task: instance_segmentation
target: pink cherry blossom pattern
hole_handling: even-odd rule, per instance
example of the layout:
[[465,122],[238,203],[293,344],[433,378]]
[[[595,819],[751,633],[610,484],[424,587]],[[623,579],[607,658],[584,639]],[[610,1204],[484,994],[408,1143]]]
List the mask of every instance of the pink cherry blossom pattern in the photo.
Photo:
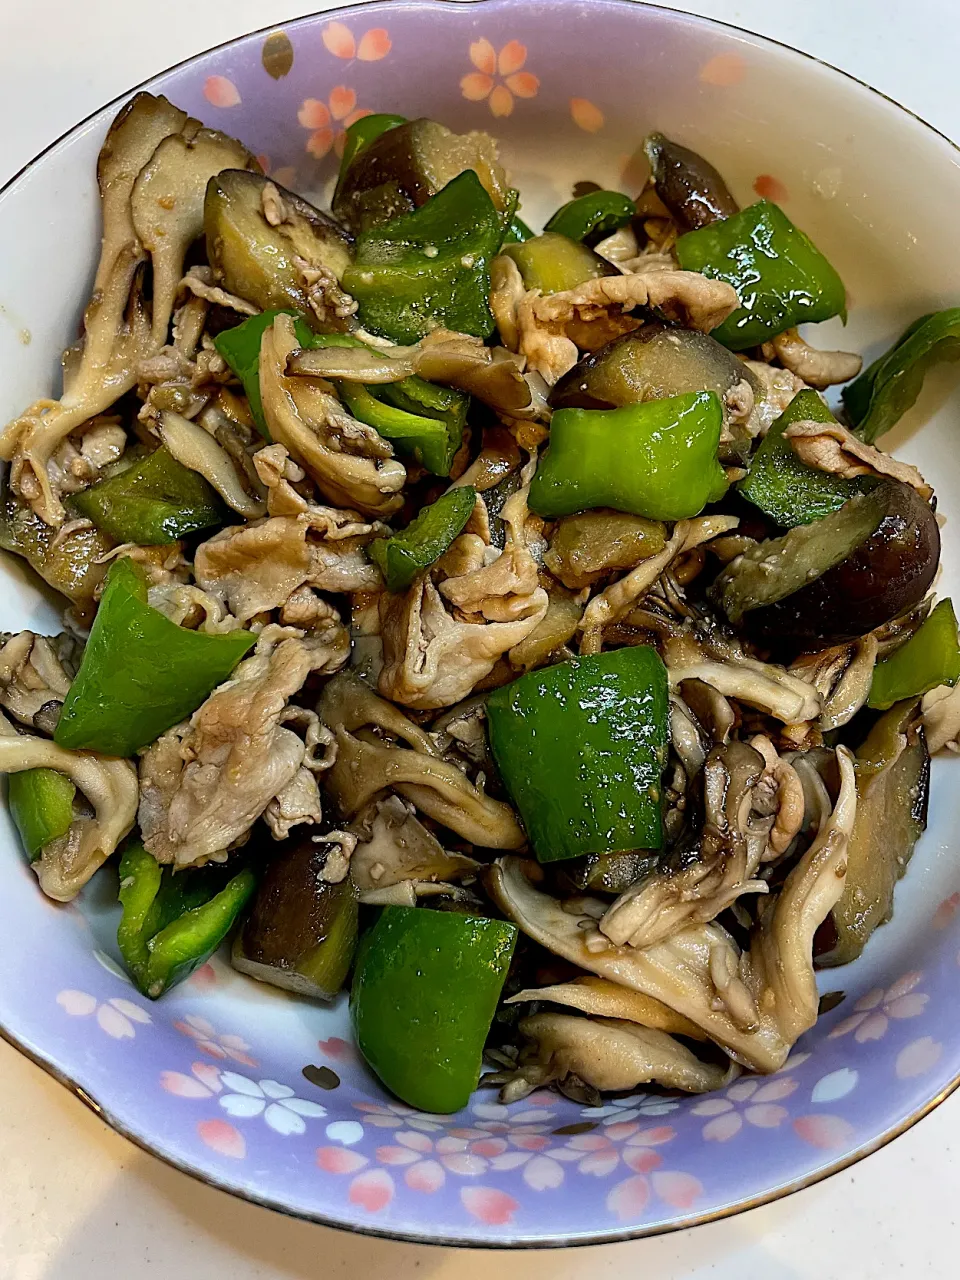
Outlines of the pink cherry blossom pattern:
[[358,1153],[339,1146],[325,1146],[317,1149],[316,1154],[317,1165],[325,1172],[342,1175],[355,1173],[369,1164],[369,1158]]
[[234,1159],[243,1159],[246,1154],[246,1141],[238,1129],[227,1121],[216,1119],[198,1121],[197,1132],[201,1139],[206,1145],[219,1154]]
[[440,1131],[445,1127],[448,1117],[419,1112],[403,1103],[396,1102],[378,1103],[364,1101],[353,1103],[354,1108],[362,1113],[365,1121],[379,1128],[410,1128],[428,1133]]
[[469,58],[476,70],[465,75],[460,82],[461,93],[466,100],[473,102],[487,102],[493,116],[501,118],[512,114],[516,99],[533,99],[541,87],[538,77],[523,69],[527,58],[527,47],[516,40],[511,40],[497,52],[489,40],[482,38],[470,44]]
[[747,70],[745,60],[737,53],[724,53],[713,56],[701,68],[698,77],[701,83],[715,87],[727,88],[737,86],[744,78]]
[[960,891],[952,894],[939,904],[932,918],[932,927],[937,930],[941,930],[951,923],[960,907]]
[[691,1209],[703,1193],[703,1185],[694,1175],[673,1171],[652,1172],[649,1176],[642,1173],[635,1174],[614,1185],[608,1193],[605,1200],[606,1208],[622,1222],[632,1222],[641,1218],[644,1210],[654,1194],[672,1208],[682,1211]]
[[895,1065],[895,1073],[899,1079],[910,1079],[926,1073],[936,1065],[942,1055],[942,1044],[929,1036],[924,1036],[911,1042],[898,1053]]
[[846,1120],[838,1116],[813,1114],[799,1117],[793,1121],[793,1128],[796,1134],[809,1144],[821,1150],[837,1150],[850,1145],[855,1133],[854,1127]]
[[182,1098],[196,1099],[210,1097],[222,1090],[219,1070],[210,1064],[202,1062],[194,1062],[191,1067],[191,1075],[180,1072],[169,1070],[161,1072],[160,1085],[165,1091]]
[[385,1170],[371,1169],[359,1174],[352,1180],[348,1193],[350,1202],[359,1206],[370,1213],[379,1213],[393,1200],[396,1188],[393,1179]]
[[663,1156],[655,1149],[670,1142],[676,1137],[676,1132],[672,1127],[664,1125],[645,1127],[635,1121],[624,1121],[609,1126],[603,1131],[572,1135],[563,1146],[552,1153],[556,1159],[566,1162],[574,1162],[579,1173],[597,1177],[606,1177],[618,1169],[621,1163],[634,1173],[649,1173],[663,1165]]
[[362,61],[378,61],[386,57],[392,48],[392,43],[386,28],[374,28],[366,31],[358,43],[348,27],[343,22],[333,21],[324,26],[322,34],[323,43],[329,52],[340,59],[349,60],[356,58]]
[[603,111],[591,101],[580,97],[572,97],[569,101],[571,116],[575,124],[582,130],[589,133],[597,133],[604,127],[605,119]]
[[318,1041],[318,1047],[322,1054],[339,1062],[350,1063],[358,1060],[357,1050],[351,1042],[339,1037],[334,1036],[324,1040]]
[[240,105],[242,100],[239,91],[233,81],[223,75],[211,75],[204,81],[203,94],[206,100],[214,107],[226,109]]
[[192,1039],[201,1051],[218,1060],[230,1060],[252,1068],[258,1067],[257,1061],[248,1054],[249,1045],[237,1035],[218,1033],[208,1020],[198,1015],[190,1014],[172,1024],[178,1031]]
[[692,1114],[710,1117],[701,1132],[706,1141],[725,1142],[736,1136],[746,1123],[759,1128],[776,1128],[788,1118],[788,1111],[778,1104],[796,1091],[799,1084],[788,1076],[763,1082],[759,1078],[751,1077],[736,1082],[728,1088],[723,1096],[711,1095],[694,1104],[691,1109]]
[[332,150],[338,155],[342,154],[346,129],[358,120],[372,113],[369,109],[356,107],[357,97],[355,90],[344,85],[337,85],[331,90],[327,101],[315,98],[308,98],[303,101],[298,112],[298,120],[301,126],[311,131],[305,145],[307,152],[320,161]]
[[854,1005],[854,1013],[831,1030],[828,1039],[838,1038],[853,1032],[855,1040],[860,1043],[881,1039],[886,1033],[891,1019],[897,1020],[913,1018],[923,1013],[930,997],[915,990],[924,976],[920,971],[914,971],[906,974],[885,991],[881,988],[875,988],[859,999]]
[[762,199],[766,199],[778,203],[782,203],[789,199],[789,190],[783,181],[772,175],[764,173],[757,176],[753,184],[754,192]]
[[460,1196],[462,1204],[472,1216],[491,1226],[504,1225],[510,1223],[515,1213],[521,1206],[512,1196],[496,1188],[477,1186],[466,1186],[461,1189]]
[[70,1017],[83,1017],[94,1015],[99,1028],[114,1040],[135,1039],[137,1025],[147,1025],[152,1023],[152,1017],[148,1011],[132,1001],[122,998],[112,998],[102,1003],[88,993],[73,989],[63,989],[56,995],[56,1002]]

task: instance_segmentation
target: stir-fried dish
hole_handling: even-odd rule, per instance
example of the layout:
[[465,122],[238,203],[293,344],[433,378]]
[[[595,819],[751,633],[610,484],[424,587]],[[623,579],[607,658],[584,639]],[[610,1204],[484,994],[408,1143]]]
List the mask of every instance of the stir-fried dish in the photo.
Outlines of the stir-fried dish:
[[[892,912],[895,889],[925,825],[930,754],[960,739],[960,646],[952,603],[931,596],[941,544],[932,485],[877,444],[917,398],[927,368],[959,350],[960,308],[921,317],[875,364],[808,344],[797,326],[845,314],[845,287],[826,257],[774,202],[741,207],[708,161],[656,133],[645,140],[651,178],[636,199],[583,181],[537,236],[524,223],[492,138],[397,115],[367,115],[349,129],[330,214],[269,179],[243,145],[143,92],[117,116],[99,158],[103,245],[81,339],[63,354],[63,395],[33,403],[0,434],[6,473],[0,540],[67,600],[63,633],[3,635],[0,651],[0,765],[26,854],[46,896],[68,903],[109,859],[119,868],[119,953],[139,991],[155,999],[202,964],[230,933],[236,969],[312,1000],[330,1001],[348,986],[356,1042],[375,1073],[405,1102],[434,1113],[459,1109],[482,1077],[509,1102],[550,1083],[581,1103],[643,1084],[696,1093],[715,1089],[740,1070],[775,1072],[819,1014],[815,967],[851,962]],[[838,410],[820,394],[844,383]]]

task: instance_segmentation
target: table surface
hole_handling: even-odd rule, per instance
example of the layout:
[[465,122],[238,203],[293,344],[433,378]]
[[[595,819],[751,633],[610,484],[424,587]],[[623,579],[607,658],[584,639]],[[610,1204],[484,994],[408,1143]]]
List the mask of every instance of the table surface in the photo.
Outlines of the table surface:
[[[478,1280],[491,1268],[530,1280],[642,1276],[650,1280],[864,1280],[894,1276],[935,1280],[958,1275],[954,1251],[960,1244],[954,1186],[960,1167],[960,1092],[890,1146],[846,1172],[785,1200],[719,1223],[655,1239],[579,1250],[503,1255],[412,1246],[368,1239],[294,1221],[211,1190],[143,1153],[108,1129],[66,1091],[0,1041],[0,1169],[4,1170],[0,1238],[0,1275],[6,1280],[101,1280],[103,1275],[182,1277],[186,1280],[271,1280],[349,1276]],[[317,0],[202,0],[185,10],[130,0],[0,0],[0,184],[74,122],[131,86],[181,59],[244,32],[328,6]],[[960,97],[956,92],[960,23],[956,0],[804,0],[804,4],[775,6],[763,0],[686,0],[672,5],[761,32],[828,60],[872,84],[960,141]],[[156,22],[156,13],[176,14],[174,21]]]

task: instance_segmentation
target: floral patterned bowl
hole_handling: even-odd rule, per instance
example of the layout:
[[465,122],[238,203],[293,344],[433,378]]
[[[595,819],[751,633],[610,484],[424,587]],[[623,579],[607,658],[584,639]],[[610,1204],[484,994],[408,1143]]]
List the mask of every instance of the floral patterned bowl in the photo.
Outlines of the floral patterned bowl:
[[[155,1005],[136,995],[115,961],[116,884],[105,871],[72,908],[43,900],[4,813],[0,1025],[5,1035],[133,1140],[187,1172],[252,1200],[318,1221],[409,1239],[491,1245],[552,1245],[610,1240],[702,1221],[784,1194],[848,1164],[900,1133],[949,1092],[960,1079],[960,1017],[952,1012],[960,972],[960,874],[955,853],[960,801],[954,760],[934,766],[930,827],[898,892],[895,920],[877,934],[858,964],[823,976],[830,1008],[775,1077],[741,1079],[719,1095],[686,1100],[641,1094],[589,1111],[546,1092],[507,1108],[483,1091],[453,1118],[419,1114],[389,1098],[356,1058],[344,1006],[321,1008],[247,981],[218,958]],[[644,175],[635,150],[645,131],[661,128],[709,155],[746,203],[755,192],[778,199],[842,270],[853,301],[846,344],[872,355],[919,313],[958,302],[949,267],[960,260],[960,161],[950,143],[888,101],[824,65],[763,39],[674,12],[613,0],[484,0],[474,3],[413,0],[346,9],[240,39],[164,73],[150,84],[208,123],[240,136],[279,180],[308,192],[329,189],[345,127],[365,111],[390,109],[497,132],[530,221],[564,200],[578,177],[635,190]],[[0,417],[5,420],[55,382],[56,353],[72,340],[93,269],[98,232],[94,161],[115,103],[76,128],[30,165],[0,197]],[[897,434],[904,455],[936,480],[942,513],[960,512],[960,467],[943,383],[931,387]],[[59,616],[16,562],[3,560],[3,629],[57,630]],[[946,525],[942,591],[956,590],[959,560],[953,520]]]

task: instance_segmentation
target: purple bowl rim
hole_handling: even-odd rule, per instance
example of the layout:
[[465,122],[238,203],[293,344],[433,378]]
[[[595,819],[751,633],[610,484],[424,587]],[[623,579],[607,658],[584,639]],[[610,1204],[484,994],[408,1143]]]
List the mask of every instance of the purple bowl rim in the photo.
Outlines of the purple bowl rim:
[[[65,1088],[115,1132],[147,1154],[208,1187],[287,1217],[357,1235],[420,1245],[498,1250],[553,1249],[611,1244],[668,1234],[727,1219],[788,1197],[848,1169],[906,1133],[960,1088],[960,1073],[924,1105],[860,1147],[821,1169],[729,1206],[664,1224],[613,1231],[603,1230],[589,1237],[498,1240],[450,1235],[425,1235],[420,1232],[363,1225],[330,1218],[318,1212],[298,1211],[280,1201],[249,1191],[198,1169],[159,1148],[133,1130],[38,1048],[29,1047],[0,1023],[0,1038]],[[172,64],[119,93],[70,126],[22,165],[0,188],[1,201],[30,170],[103,113],[177,71],[256,36],[312,23],[330,14],[357,16],[374,7],[383,9],[391,0],[357,0],[353,3],[273,22],[217,43]],[[960,145],[916,112],[843,68],[780,40],[730,22],[643,0],[604,0],[619,7],[643,9],[744,36],[818,66],[850,82],[910,118],[960,156]],[[401,0],[390,7],[452,9],[484,5],[501,8],[511,0]],[[578,0],[554,0],[554,4],[574,4]]]

